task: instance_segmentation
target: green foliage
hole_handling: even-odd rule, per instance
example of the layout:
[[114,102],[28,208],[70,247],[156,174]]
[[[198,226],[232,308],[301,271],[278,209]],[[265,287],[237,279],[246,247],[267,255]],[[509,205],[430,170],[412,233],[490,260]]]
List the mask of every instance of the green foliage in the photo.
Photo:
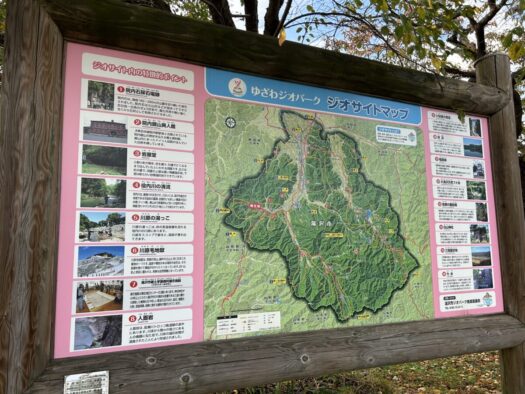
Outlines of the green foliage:
[[211,18],[208,7],[204,1],[198,0],[170,0],[169,2],[172,9],[175,14],[192,18],[193,19],[204,21],[210,21]]
[[90,220],[89,220],[87,216],[81,213],[80,216],[79,226],[81,231],[84,231],[97,226],[97,223]]
[[[442,73],[450,72],[451,60],[459,58],[468,63],[491,51],[506,51],[517,65],[523,65],[525,61],[525,11],[523,7],[524,0],[509,0],[504,7],[498,1],[494,6],[484,0],[466,2],[462,0],[370,0],[366,2],[359,0],[349,0],[342,2],[333,0],[328,2],[314,2],[312,6],[307,6],[303,17],[295,17],[285,26],[295,26],[303,35],[299,36],[299,41],[304,40],[309,34],[313,36],[324,35],[329,49],[349,52],[354,55],[400,64],[404,66]],[[503,23],[510,28],[506,29],[497,28]]]
[[101,146],[93,145],[84,145],[83,150],[84,161],[90,164],[94,164],[102,166],[108,166],[126,168],[127,156],[127,148],[118,148]]
[[111,226],[112,225],[124,224],[125,222],[125,217],[123,214],[119,213],[109,213],[107,217],[107,224]]
[[114,85],[109,83],[95,81],[89,80],[88,83],[88,96],[90,103],[95,98],[103,103],[111,103],[111,106],[114,101]]
[[127,201],[126,200],[126,181],[120,180],[118,180],[114,188],[113,192],[118,199],[123,202]]
[[108,188],[104,179],[92,178],[83,178],[81,186],[81,193],[84,194],[95,197],[105,197],[108,193]]

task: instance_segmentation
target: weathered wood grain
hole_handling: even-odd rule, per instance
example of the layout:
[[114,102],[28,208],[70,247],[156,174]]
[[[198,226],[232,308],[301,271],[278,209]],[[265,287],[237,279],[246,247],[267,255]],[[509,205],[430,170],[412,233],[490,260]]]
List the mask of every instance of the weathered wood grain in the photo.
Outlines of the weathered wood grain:
[[56,26],[33,0],[17,0],[8,3],[6,54],[2,91],[2,115],[0,149],[0,222],[2,226],[0,233],[0,366],[0,393],[18,393],[28,386],[32,378],[39,376],[48,363],[51,349],[56,254],[57,246],[58,194],[58,140],[60,133],[61,73],[63,40]]
[[366,368],[404,362],[511,347],[525,341],[525,326],[516,319],[506,315],[483,316],[475,317],[329,330],[223,341],[216,341],[197,344],[119,353],[52,362],[42,375],[32,386],[29,393],[58,393],[63,386],[63,375],[110,369],[110,393],[203,393],[276,381],[324,374],[359,368]]
[[[490,117],[491,139],[491,151],[494,179],[495,200],[497,217],[505,308],[506,312],[525,323],[525,220],[523,214],[523,206],[520,175],[517,152],[517,143],[515,135],[515,121],[513,104],[509,102],[502,110]],[[509,58],[501,53],[487,56],[477,62],[476,69],[478,81],[489,86],[494,86],[504,90],[512,98],[512,85]],[[508,393],[522,393],[525,387],[525,347],[521,344],[502,352],[502,376],[504,391]]]
[[280,48],[277,43],[277,39],[213,24],[195,21],[175,16],[154,9],[132,6],[118,0],[47,0],[43,2],[66,39],[102,45],[184,60],[189,62],[293,81],[335,89],[351,91],[429,106],[463,110],[469,112],[488,115],[496,112],[510,99],[499,89],[428,74],[295,43],[287,42]]

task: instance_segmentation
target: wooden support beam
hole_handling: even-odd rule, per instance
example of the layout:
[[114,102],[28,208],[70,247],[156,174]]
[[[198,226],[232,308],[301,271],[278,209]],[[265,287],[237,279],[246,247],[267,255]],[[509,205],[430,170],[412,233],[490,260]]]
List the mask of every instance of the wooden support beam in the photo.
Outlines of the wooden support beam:
[[0,233],[0,393],[19,393],[28,387],[32,379],[38,376],[47,365],[51,356],[52,330],[52,317],[54,313],[54,291],[57,244],[59,165],[62,51],[63,39],[56,26],[39,5],[32,0],[18,0],[7,3],[6,59],[2,84],[0,158],[0,222],[2,226]]
[[111,394],[124,393],[203,393],[267,383],[269,379],[276,381],[333,373],[345,370],[374,367],[391,364],[505,348],[515,346],[525,340],[525,325],[506,314],[481,317],[474,317],[339,329],[231,340],[206,342],[195,344],[94,356],[52,362],[41,377],[34,382],[29,393],[42,393],[57,392],[63,387],[64,375],[110,369],[110,390]]
[[433,107],[440,107],[485,115],[493,114],[503,107],[510,98],[500,89],[438,76],[291,42],[286,42],[281,48],[275,38],[175,16],[155,9],[133,6],[118,0],[43,0],[45,6],[66,39],[173,58],[194,63],[313,85],[321,85],[330,89],[345,90]]
[[[506,312],[525,323],[525,302],[524,298],[525,286],[525,221],[523,213],[520,173],[517,153],[518,149],[515,132],[515,120],[513,104],[510,100],[503,109],[490,117],[490,130],[491,150],[494,179],[493,178],[500,247],[500,256],[504,297]],[[493,86],[506,91],[508,96],[512,98],[512,86],[509,56],[502,54],[493,54],[480,59],[476,64],[477,78],[479,82],[489,86]],[[503,350],[502,355],[502,382],[505,393],[522,393],[525,387],[525,347],[523,343],[511,349]]]

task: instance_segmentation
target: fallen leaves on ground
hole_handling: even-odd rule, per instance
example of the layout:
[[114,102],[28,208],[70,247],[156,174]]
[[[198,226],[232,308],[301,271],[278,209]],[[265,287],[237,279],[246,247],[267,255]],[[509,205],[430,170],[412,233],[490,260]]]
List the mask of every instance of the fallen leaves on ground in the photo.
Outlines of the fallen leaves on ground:
[[257,387],[240,389],[230,392],[237,394],[259,394],[272,393],[293,394],[297,393],[348,394],[500,394],[500,381],[499,358],[497,351],[424,361],[343,373],[327,376],[275,383]]

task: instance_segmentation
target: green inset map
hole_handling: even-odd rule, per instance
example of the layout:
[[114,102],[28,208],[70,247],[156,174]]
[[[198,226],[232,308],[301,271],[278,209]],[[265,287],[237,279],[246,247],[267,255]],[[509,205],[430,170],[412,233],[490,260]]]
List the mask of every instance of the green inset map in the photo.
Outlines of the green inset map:
[[[268,332],[287,332],[356,325],[427,319],[433,316],[428,229],[424,152],[421,130],[414,129],[418,143],[415,147],[376,142],[375,127],[383,122],[331,115],[307,113],[217,99],[208,100],[206,111],[206,213],[205,335],[207,339],[224,338],[216,335],[217,317],[268,312],[280,312],[280,328]],[[240,335],[259,334],[262,330]]]

